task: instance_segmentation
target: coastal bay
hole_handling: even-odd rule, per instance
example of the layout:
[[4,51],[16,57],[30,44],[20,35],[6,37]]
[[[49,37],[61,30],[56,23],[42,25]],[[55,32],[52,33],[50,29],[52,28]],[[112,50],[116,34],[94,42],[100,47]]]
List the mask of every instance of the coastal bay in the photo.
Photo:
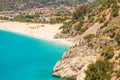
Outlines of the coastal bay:
[[0,30],[3,30],[16,33],[21,34],[35,38],[36,38],[49,41],[54,42],[61,44],[63,44],[71,46],[74,44],[72,42],[66,39],[54,39],[54,37],[56,34],[61,32],[61,30],[59,30],[60,26],[64,25],[62,24],[46,24],[32,23],[26,23],[16,22],[4,21],[0,21]]
[[57,61],[61,58],[62,54],[63,53],[68,50],[69,46],[62,45],[58,44],[48,41],[37,39],[30,37],[25,36],[13,33],[1,30],[0,31],[0,52],[0,80],[59,80],[59,78],[56,78],[52,77],[52,71],[54,66]]

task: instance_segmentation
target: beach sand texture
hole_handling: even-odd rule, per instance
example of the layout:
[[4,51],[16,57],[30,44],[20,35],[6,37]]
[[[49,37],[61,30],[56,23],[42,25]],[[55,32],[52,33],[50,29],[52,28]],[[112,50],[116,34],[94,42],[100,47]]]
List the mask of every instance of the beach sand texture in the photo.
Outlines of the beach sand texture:
[[4,30],[17,33],[33,37],[40,39],[52,41],[59,43],[70,45],[72,45],[74,44],[69,41],[65,39],[54,39],[54,36],[58,33],[60,33],[59,27],[63,25],[64,24],[43,24],[31,23],[27,23],[15,22],[5,21],[1,21],[0,24],[0,29],[3,30]]

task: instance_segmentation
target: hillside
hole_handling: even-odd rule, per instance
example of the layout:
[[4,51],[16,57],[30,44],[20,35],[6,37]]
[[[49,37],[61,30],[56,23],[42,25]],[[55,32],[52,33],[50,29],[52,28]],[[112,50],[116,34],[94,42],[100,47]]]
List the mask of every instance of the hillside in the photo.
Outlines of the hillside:
[[59,7],[63,5],[64,6],[74,6],[72,7],[79,5],[80,3],[87,2],[87,0],[33,0],[35,1],[31,0],[1,0],[0,3],[0,11],[1,11],[5,10],[3,11],[8,10],[21,10],[34,8],[39,7],[48,7],[52,6]]
[[65,79],[62,80],[120,80],[120,22],[120,0],[100,0],[102,1],[98,4],[100,5],[94,5],[94,7],[90,5],[83,5],[76,9],[76,10],[73,14],[73,18],[67,22],[66,21],[62,27],[61,25],[61,28],[62,32],[56,35],[56,38],[68,38],[66,39],[72,38],[73,42],[77,42],[77,44],[73,46],[65,53],[61,59],[62,60],[59,60],[54,68],[53,73],[54,76],[57,76]]

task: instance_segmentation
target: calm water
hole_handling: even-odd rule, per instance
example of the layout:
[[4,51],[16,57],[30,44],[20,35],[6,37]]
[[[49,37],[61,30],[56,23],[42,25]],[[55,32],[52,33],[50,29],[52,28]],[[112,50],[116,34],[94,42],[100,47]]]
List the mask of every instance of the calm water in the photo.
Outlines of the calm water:
[[48,42],[46,41],[35,39],[28,37],[12,33],[4,31],[0,31],[0,80],[60,80],[60,79],[52,77],[52,70],[55,64],[61,57],[63,52],[64,52],[70,47],[66,46],[57,44]]

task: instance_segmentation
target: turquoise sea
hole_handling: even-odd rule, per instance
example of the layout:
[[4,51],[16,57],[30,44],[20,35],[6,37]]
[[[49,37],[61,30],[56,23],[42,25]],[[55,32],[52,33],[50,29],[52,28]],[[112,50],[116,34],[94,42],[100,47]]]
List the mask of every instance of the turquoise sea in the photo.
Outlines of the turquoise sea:
[[61,80],[58,78],[52,77],[52,71],[55,64],[61,57],[64,52],[68,50],[69,46],[62,45],[55,43],[47,41],[36,39],[29,37],[13,33],[0,30],[0,80]]

